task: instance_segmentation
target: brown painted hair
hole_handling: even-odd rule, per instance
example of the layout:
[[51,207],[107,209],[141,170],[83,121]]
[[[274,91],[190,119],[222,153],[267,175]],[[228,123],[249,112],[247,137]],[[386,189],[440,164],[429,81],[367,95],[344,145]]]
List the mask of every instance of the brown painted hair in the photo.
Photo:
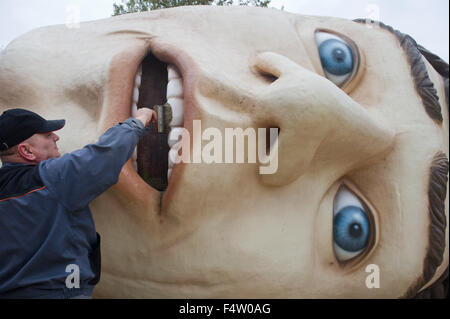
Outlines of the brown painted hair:
[[[448,279],[449,271],[448,266],[440,278],[427,288],[419,292],[420,289],[432,279],[437,269],[442,263],[445,250],[446,215],[445,208],[449,167],[449,162],[444,152],[440,152],[435,155],[430,169],[428,185],[428,208],[430,219],[427,254],[424,260],[423,274],[408,290],[404,296],[406,298],[448,298]],[[356,19],[355,22],[362,23],[369,23],[394,34],[406,54],[410,67],[416,90],[422,100],[423,104],[428,115],[440,126],[443,121],[442,111],[436,89],[429,76],[423,57],[427,60],[438,73],[442,76],[444,83],[447,108],[449,107],[449,65],[436,55],[417,44],[415,40],[408,35],[404,34],[381,22],[363,19]]]
[[429,240],[427,252],[424,262],[424,268],[422,276],[408,290],[404,297],[407,298],[444,298],[448,296],[448,267],[442,276],[429,287],[420,292],[418,292],[424,285],[432,279],[437,269],[443,261],[443,257],[445,249],[446,216],[445,211],[445,202],[447,187],[449,167],[449,163],[445,154],[440,152],[434,157],[430,171],[428,191],[428,202],[430,219],[429,232],[428,236]]

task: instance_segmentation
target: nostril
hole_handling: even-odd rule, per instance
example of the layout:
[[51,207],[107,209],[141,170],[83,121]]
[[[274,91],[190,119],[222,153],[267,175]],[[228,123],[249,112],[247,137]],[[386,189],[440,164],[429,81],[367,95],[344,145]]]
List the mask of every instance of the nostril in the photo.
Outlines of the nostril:
[[[281,129],[279,128],[281,127],[268,127],[266,130],[266,140],[265,138],[266,144],[266,154],[270,154],[271,152],[272,147],[275,142],[279,137]],[[273,137],[271,140],[271,136],[270,133],[272,129],[277,129],[277,135],[275,139]]]
[[271,71],[256,63],[257,64],[252,65],[250,68],[252,72],[256,77],[261,79],[266,83],[270,84],[278,80],[279,76],[277,76],[272,72]]
[[270,84],[278,80],[278,77],[272,74],[258,70],[257,72],[260,78],[262,78],[266,83]]
[[263,73],[261,74],[265,81],[269,82],[267,83],[272,83],[276,81],[279,78],[271,74],[265,73]]

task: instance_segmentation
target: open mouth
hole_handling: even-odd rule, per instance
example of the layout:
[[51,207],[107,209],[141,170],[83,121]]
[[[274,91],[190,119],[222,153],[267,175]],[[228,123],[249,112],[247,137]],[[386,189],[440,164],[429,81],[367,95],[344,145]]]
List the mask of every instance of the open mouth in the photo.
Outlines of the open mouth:
[[159,61],[153,54],[149,53],[144,59],[139,67],[135,77],[133,94],[132,99],[131,111],[132,117],[138,109],[143,107],[152,108],[156,105],[170,104],[172,109],[172,119],[169,125],[168,133],[158,133],[152,122],[148,134],[141,139],[133,154],[133,167],[142,179],[149,185],[159,191],[165,191],[167,187],[175,164],[170,155],[176,155],[177,151],[170,149],[179,141],[174,136],[181,136],[176,131],[182,129],[184,121],[184,99],[183,80],[181,75],[177,68],[173,65]]

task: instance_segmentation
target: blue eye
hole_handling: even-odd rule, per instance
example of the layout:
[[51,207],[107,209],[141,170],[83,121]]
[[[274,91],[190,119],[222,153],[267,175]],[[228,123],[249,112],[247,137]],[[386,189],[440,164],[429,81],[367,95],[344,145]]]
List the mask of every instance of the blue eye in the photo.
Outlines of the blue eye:
[[359,252],[367,246],[370,236],[370,227],[369,220],[366,213],[361,208],[353,206],[347,206],[337,213],[334,217],[333,235],[335,243],[342,249],[349,252]]
[[338,191],[335,198],[333,210],[333,242],[335,257],[341,262],[345,262],[350,260],[363,254],[369,250],[375,236],[373,217],[371,213],[357,196],[345,186],[341,186]]
[[[331,81],[338,86],[341,87],[352,79],[359,66],[359,54],[355,46],[351,40],[346,41],[342,38],[329,32],[319,31],[316,34],[316,39],[320,59],[325,76]],[[350,45],[349,42],[353,44],[354,45]]]
[[354,64],[353,59],[352,51],[350,47],[345,43],[336,39],[328,39],[322,43],[319,47],[319,52],[322,65],[325,70],[330,73],[336,75],[344,75],[352,72]]

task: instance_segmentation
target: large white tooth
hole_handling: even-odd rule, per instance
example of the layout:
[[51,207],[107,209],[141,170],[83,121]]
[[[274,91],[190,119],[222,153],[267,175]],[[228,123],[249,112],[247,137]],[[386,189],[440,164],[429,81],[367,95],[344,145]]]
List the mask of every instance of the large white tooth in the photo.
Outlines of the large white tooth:
[[134,117],[136,113],[138,108],[137,109],[137,105],[134,101],[132,104],[131,115]]
[[184,123],[184,99],[178,98],[169,98],[167,102],[171,105],[172,115],[172,119],[170,123],[168,124],[171,126],[182,126]]
[[139,98],[139,88],[135,87],[133,93],[133,103],[136,103],[137,105]]
[[171,147],[181,140],[182,136],[183,128],[181,127],[173,127],[170,131],[168,135],[168,143],[169,147]]
[[181,77],[180,73],[176,67],[177,66],[172,65],[168,65],[167,69],[168,73],[168,81],[171,81],[173,79],[181,78]]
[[179,156],[178,154],[178,150],[176,149],[170,149],[169,153],[168,154],[168,166],[169,168],[173,168]]
[[169,181],[170,180],[172,173],[172,168],[169,168],[167,173],[167,177]]
[[174,79],[170,81],[169,80],[167,87],[167,99],[173,98],[174,97],[183,98],[183,84],[182,79]]
[[141,85],[142,78],[141,75],[137,74],[135,78],[135,87],[139,88]]

